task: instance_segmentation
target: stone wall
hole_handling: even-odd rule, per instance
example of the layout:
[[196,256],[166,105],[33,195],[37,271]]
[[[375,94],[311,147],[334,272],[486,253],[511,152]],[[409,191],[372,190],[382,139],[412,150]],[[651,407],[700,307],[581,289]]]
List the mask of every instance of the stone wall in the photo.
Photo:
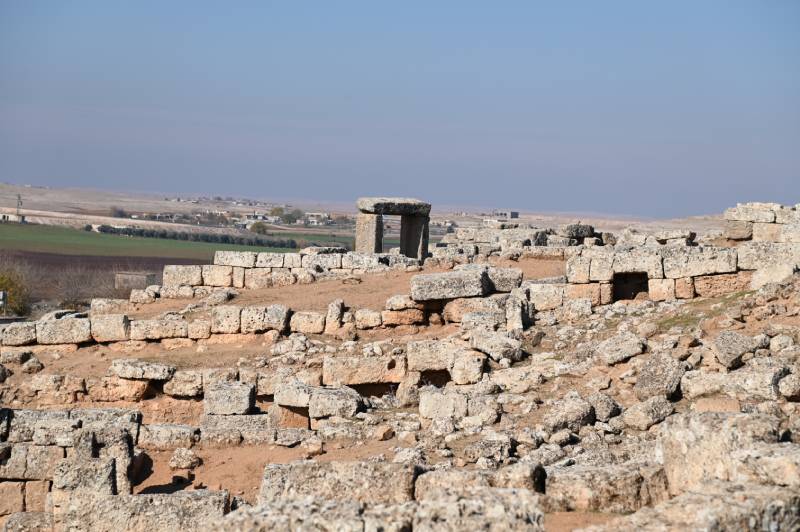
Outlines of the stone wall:
[[[319,279],[385,271],[419,265],[421,261],[396,254],[368,254],[348,252],[345,248],[327,247],[312,247],[293,253],[217,251],[212,265],[166,265],[163,271],[163,284],[158,290],[159,297],[180,298],[205,297],[211,289],[224,287],[254,289],[291,285],[297,283],[311,283]],[[142,303],[150,302],[156,298],[153,289],[131,291],[131,302]]]
[[785,243],[800,243],[800,206],[786,206],[775,203],[752,203],[740,203],[724,212],[725,226],[725,235],[729,240],[762,242]]

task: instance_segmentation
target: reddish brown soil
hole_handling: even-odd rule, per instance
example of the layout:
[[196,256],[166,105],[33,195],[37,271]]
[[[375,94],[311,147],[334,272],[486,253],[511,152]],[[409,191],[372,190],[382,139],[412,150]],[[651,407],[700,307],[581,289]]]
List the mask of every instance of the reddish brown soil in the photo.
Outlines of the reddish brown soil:
[[[193,481],[189,483],[182,481],[173,483],[173,477],[178,476],[188,480],[189,473],[185,470],[175,471],[170,469],[168,463],[172,455],[172,451],[148,451],[148,455],[152,460],[152,471],[146,479],[134,488],[134,493],[167,493],[185,489],[204,487],[215,489],[228,489],[232,495],[240,496],[252,503],[256,502],[262,474],[266,465],[270,463],[286,463],[305,458],[305,452],[300,447],[290,448],[267,445],[263,446],[242,446],[217,449],[197,448],[193,449],[204,462],[192,472]],[[395,440],[387,441],[371,441],[364,445],[358,446],[346,445],[342,443],[324,444],[324,453],[314,459],[320,461],[362,461],[381,454],[390,460],[394,455],[392,448],[398,444]]]

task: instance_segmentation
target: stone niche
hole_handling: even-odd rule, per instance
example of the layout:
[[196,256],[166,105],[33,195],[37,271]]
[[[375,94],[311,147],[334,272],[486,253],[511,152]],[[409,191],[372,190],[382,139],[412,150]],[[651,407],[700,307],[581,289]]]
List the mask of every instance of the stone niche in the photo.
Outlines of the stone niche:
[[406,198],[361,198],[356,202],[359,212],[356,223],[356,253],[383,253],[383,215],[399,215],[401,219],[400,251],[402,255],[413,258],[424,259],[428,253],[430,204],[416,199]]

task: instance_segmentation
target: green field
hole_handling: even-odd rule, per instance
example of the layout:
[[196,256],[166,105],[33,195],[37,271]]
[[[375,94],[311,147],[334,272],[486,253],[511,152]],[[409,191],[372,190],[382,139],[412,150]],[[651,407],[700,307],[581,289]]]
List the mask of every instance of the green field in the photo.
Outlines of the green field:
[[292,250],[284,248],[268,248],[252,246],[232,245],[166,239],[131,237],[90,232],[75,229],[43,225],[0,223],[0,250],[19,251],[75,255],[145,257],[156,257],[210,260],[216,250],[268,251],[279,252]]

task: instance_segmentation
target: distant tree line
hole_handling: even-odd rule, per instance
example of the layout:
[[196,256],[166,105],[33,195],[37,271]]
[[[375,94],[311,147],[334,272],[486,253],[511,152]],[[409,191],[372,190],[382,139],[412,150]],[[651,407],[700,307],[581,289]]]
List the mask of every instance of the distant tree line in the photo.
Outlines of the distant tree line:
[[[133,227],[125,227],[119,228],[107,225],[100,225],[96,230],[101,233],[126,236],[167,239],[188,241],[251,246],[295,249],[299,246],[294,239],[265,238],[260,236],[252,235],[242,236],[225,234],[175,231],[162,229],[158,230]],[[87,225],[83,228],[87,231],[92,231],[92,225]]]

